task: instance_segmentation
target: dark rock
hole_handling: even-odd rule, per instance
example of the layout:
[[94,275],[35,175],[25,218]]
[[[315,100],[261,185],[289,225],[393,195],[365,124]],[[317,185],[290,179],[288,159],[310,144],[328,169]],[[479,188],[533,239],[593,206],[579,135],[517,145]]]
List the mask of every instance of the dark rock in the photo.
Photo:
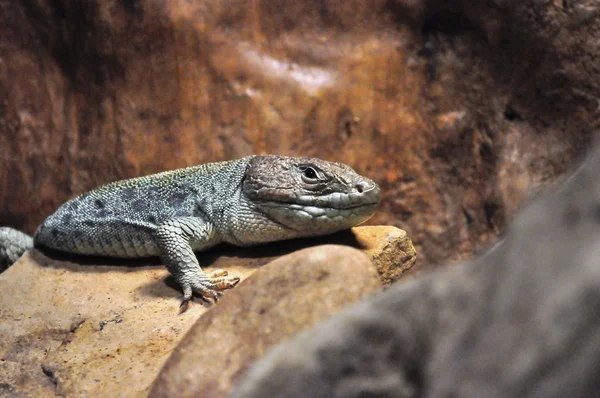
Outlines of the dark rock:
[[600,148],[598,148],[577,172],[561,186],[541,195],[524,208],[510,225],[505,238],[476,262],[453,267],[395,286],[372,300],[354,306],[316,328],[303,332],[288,343],[277,347],[253,366],[232,397],[366,397],[595,397],[600,389],[600,236]]

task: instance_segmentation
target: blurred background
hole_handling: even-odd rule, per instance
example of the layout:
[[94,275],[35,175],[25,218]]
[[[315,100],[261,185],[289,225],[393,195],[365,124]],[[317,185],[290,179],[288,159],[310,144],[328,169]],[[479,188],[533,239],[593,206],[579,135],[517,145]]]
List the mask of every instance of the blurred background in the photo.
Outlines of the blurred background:
[[600,26],[596,0],[466,0],[462,1],[404,0],[309,0],[298,2],[279,0],[118,0],[1,0],[0,7],[0,223],[33,232],[41,221],[69,198],[106,182],[202,163],[265,153],[316,157],[344,162],[380,183],[384,201],[370,224],[389,224],[408,230],[419,256],[415,270],[463,259],[493,243],[522,202],[556,179],[580,159],[593,140],[600,118]]

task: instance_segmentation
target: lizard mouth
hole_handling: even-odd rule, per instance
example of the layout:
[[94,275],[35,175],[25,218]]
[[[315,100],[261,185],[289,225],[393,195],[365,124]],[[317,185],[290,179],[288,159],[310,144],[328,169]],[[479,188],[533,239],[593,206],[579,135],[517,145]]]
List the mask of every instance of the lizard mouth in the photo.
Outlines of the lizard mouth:
[[268,200],[261,201],[262,205],[268,207],[279,207],[286,206],[294,210],[306,210],[314,209],[343,211],[344,210],[353,210],[377,206],[381,198],[381,191],[377,185],[366,191],[358,192],[344,193],[336,192],[324,195],[284,195],[280,192],[277,197],[273,197]]
[[328,210],[339,210],[337,211],[352,210],[376,206],[380,203],[377,201],[372,202],[368,202],[354,205],[342,206],[323,205],[315,204],[307,204],[289,203],[285,203],[292,209],[301,210],[305,210],[312,207],[319,209]]
[[295,214],[301,218],[308,217],[313,219],[324,218],[334,219],[339,217],[346,218],[348,217],[363,216],[367,214],[372,215],[380,201],[374,201],[341,207],[341,206],[336,207],[329,205],[317,205],[316,203],[302,204],[295,202],[267,201],[269,202],[261,202],[261,206],[268,211],[268,209],[279,211],[285,211],[290,214]]
[[345,206],[340,206],[326,205],[315,203],[299,204],[298,202],[288,201],[261,201],[261,206],[269,208],[282,208],[284,207],[296,211],[305,211],[315,216],[322,215],[326,212],[330,211],[341,212],[357,210],[370,208],[378,206],[379,201],[375,201]]

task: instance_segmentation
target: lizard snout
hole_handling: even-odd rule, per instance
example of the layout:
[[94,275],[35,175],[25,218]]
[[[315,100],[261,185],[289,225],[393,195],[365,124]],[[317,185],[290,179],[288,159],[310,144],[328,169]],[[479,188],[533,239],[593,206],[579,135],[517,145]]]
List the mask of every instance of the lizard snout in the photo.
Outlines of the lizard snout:
[[379,203],[381,196],[381,192],[379,187],[374,181],[365,178],[360,180],[356,182],[354,186],[353,191],[350,195],[353,204],[372,204]]
[[357,193],[361,193],[361,194],[372,190],[376,188],[377,188],[377,184],[376,184],[372,181],[368,181],[365,180],[357,182],[354,188]]

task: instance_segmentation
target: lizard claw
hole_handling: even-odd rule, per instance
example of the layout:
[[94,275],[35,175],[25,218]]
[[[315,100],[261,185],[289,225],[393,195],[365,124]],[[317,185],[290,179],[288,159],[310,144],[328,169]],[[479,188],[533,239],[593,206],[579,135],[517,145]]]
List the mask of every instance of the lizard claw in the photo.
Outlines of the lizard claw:
[[221,277],[217,278],[212,278],[212,288],[217,291],[220,291],[230,289],[234,287],[239,283],[240,279],[239,277]]
[[189,307],[189,302],[191,301],[191,297],[190,299],[183,298],[181,303],[180,305],[180,309],[179,313],[181,314],[187,311]]
[[198,275],[200,276],[195,283],[184,285],[184,296],[180,308],[182,308],[181,313],[185,312],[187,310],[189,303],[192,299],[192,292],[197,294],[201,300],[207,303],[211,303],[210,298],[215,304],[222,295],[221,291],[230,289],[236,286],[240,281],[239,277],[228,276],[227,271],[219,269],[214,271],[207,275]]

